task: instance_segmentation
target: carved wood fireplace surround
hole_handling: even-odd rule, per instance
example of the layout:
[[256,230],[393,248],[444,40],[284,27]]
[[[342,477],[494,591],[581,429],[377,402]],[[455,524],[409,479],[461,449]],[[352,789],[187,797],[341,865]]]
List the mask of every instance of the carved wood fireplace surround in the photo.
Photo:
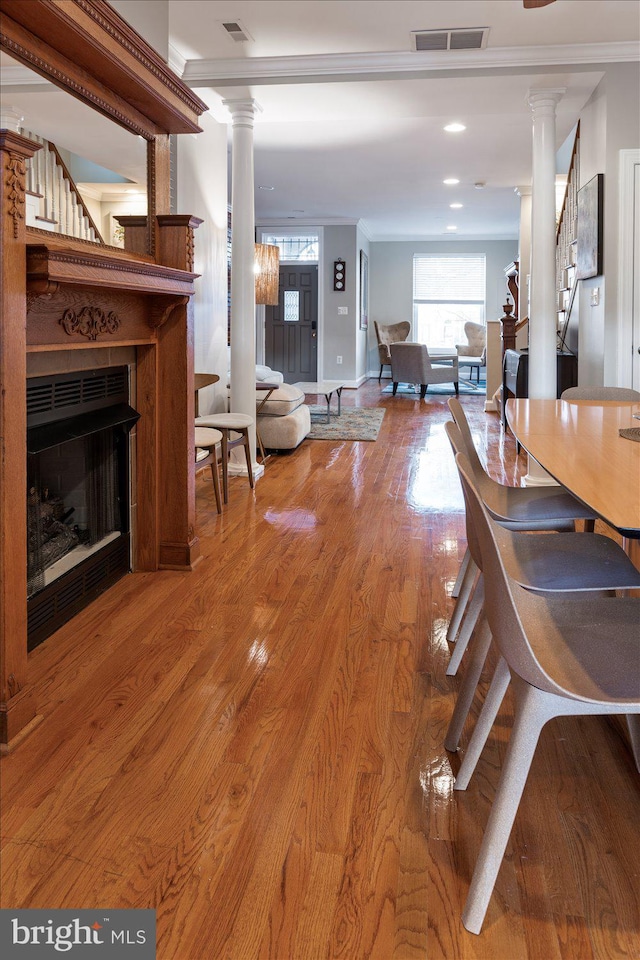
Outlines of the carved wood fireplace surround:
[[133,570],[190,569],[200,554],[195,529],[193,434],[194,411],[192,294],[194,289],[193,256],[194,230],[201,221],[190,215],[170,215],[169,182],[169,134],[199,132],[198,118],[207,108],[169,69],[164,61],[102,0],[4,0],[0,45],[13,57],[148,142],[148,214],[142,236],[139,225],[125,240],[125,250],[25,227],[25,162],[40,146],[9,128],[0,130],[2,166],[0,383],[0,749],[8,750],[38,723],[38,707],[30,683],[27,649],[26,380],[34,356],[41,372],[45,357],[90,357],[86,367],[105,365],[105,356],[124,349],[135,365],[133,405],[140,414],[135,440],[135,517]]

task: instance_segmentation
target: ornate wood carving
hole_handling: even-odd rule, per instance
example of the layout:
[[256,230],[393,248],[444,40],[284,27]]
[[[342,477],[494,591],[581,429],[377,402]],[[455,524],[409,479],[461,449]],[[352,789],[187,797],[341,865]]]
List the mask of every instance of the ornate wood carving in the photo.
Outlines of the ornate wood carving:
[[60,324],[69,336],[79,334],[94,342],[102,334],[115,335],[121,326],[121,321],[113,311],[106,313],[98,307],[86,306],[77,312],[72,309],[67,309],[59,320]]
[[6,166],[7,176],[5,183],[8,215],[13,220],[13,233],[14,239],[18,239],[19,222],[24,220],[25,192],[25,176],[26,172],[25,159],[11,152],[8,157]]
[[175,308],[179,306],[185,306],[189,301],[189,297],[185,296],[174,298],[167,303],[167,298],[160,298],[156,297],[152,298],[148,321],[149,325],[152,329],[158,329],[166,322]]
[[27,290],[27,314],[38,299],[43,298],[51,299],[49,298],[58,291],[59,285],[58,283],[43,280],[41,281],[35,281],[30,284]]

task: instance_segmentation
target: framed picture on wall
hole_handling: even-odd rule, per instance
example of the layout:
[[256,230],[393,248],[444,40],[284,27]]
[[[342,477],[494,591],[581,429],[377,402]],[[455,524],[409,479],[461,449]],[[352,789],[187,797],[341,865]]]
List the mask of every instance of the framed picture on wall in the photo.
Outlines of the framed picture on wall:
[[604,174],[597,174],[577,192],[577,236],[576,275],[579,280],[592,278],[602,274],[603,254],[603,188]]
[[369,297],[368,282],[368,255],[362,250],[360,250],[360,262],[359,266],[360,272],[360,289],[359,312],[359,323],[360,329],[368,329],[368,301]]

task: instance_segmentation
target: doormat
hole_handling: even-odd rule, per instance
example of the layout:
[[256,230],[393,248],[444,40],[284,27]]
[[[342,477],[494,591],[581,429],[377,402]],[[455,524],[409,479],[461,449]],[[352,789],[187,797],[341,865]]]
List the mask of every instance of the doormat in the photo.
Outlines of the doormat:
[[[362,408],[342,409],[341,416],[335,415],[332,411],[330,423],[325,423],[313,421],[308,439],[331,440],[376,441],[385,412],[384,408],[375,408]],[[310,406],[311,414],[320,416],[326,414],[326,405]]]
[[[478,383],[459,380],[459,393],[462,395],[486,395],[486,381],[482,380]],[[426,397],[428,400],[429,395],[451,396],[455,395],[455,390],[452,382],[442,384],[428,384]],[[420,398],[420,387],[413,385],[400,382],[396,393],[396,397],[404,396],[419,400]],[[393,396],[393,385],[389,384],[383,388],[382,394],[386,396]]]

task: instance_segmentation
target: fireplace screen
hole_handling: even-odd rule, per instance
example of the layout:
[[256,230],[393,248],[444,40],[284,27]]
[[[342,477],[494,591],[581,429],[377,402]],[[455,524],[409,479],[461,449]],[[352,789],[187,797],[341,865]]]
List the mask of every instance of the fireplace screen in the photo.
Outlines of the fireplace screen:
[[129,548],[129,432],[140,415],[128,404],[128,374],[126,366],[30,380],[27,386],[28,444],[27,531],[29,649],[35,646],[130,569]]
[[122,532],[119,504],[121,499],[118,487],[118,452],[111,428],[59,445],[29,458],[28,509],[28,596],[33,595],[58,576],[90,555],[106,538]]

